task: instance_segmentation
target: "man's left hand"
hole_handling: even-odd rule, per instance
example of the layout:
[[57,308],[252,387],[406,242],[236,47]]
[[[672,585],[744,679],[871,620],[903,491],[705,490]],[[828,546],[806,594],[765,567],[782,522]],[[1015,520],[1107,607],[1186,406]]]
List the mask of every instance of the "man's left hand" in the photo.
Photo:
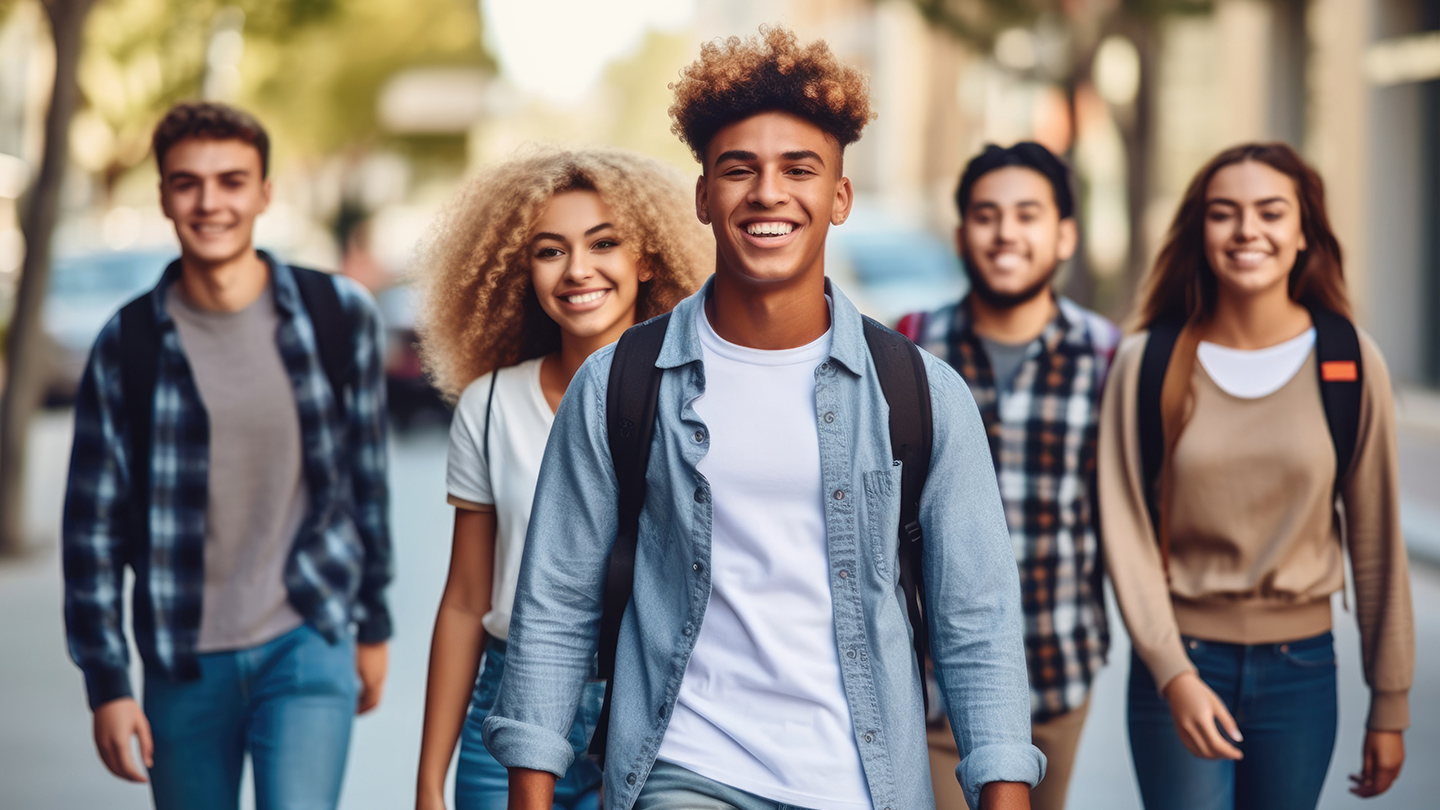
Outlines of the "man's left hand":
[[374,644],[356,644],[356,667],[360,682],[360,692],[357,704],[357,714],[364,714],[375,708],[380,702],[388,667],[388,642],[382,642]]

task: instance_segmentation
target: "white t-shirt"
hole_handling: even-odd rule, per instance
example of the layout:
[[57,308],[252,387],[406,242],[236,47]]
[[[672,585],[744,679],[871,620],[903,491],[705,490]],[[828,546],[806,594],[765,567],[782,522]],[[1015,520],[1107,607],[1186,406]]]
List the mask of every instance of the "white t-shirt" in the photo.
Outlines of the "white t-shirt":
[[1205,371],[1221,390],[1235,397],[1245,399],[1257,399],[1278,391],[1303,367],[1315,342],[1317,332],[1312,328],[1298,336],[1276,345],[1254,350],[1241,350],[1203,341],[1198,345],[1197,356]]
[[693,406],[709,430],[710,447],[697,468],[712,487],[711,595],[658,757],[708,778],[776,802],[823,810],[872,808],[842,681],[834,624],[815,403],[815,368],[830,352],[831,333],[801,348],[775,351],[754,350],[723,341],[704,317],[698,319],[707,389]]
[[[495,560],[493,577],[492,608],[482,619],[486,633],[500,640],[507,639],[523,549],[541,462],[554,417],[540,384],[540,357],[482,376],[466,387],[456,406],[451,427],[447,474],[448,502],[458,507],[494,506],[496,514]],[[489,467],[485,457],[486,408],[493,378],[495,387],[489,418]]]

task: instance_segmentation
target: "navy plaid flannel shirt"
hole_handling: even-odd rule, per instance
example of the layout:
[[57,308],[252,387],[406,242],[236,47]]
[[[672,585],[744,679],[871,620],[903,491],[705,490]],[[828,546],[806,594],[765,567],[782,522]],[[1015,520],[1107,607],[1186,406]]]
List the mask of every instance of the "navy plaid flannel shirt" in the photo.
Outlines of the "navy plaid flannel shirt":
[[[166,290],[180,275],[179,261],[171,264],[148,297],[159,326],[161,344],[154,395],[148,544],[131,538],[132,510],[138,507],[131,496],[118,314],[105,325],[93,349],[77,395],[74,438],[62,529],[66,627],[70,655],[83,671],[91,707],[132,694],[122,622],[123,569],[128,565],[135,573],[133,630],[148,672],[180,681],[200,677],[196,653],[203,593],[209,432],[207,417],[165,300]],[[376,304],[360,286],[342,276],[332,278],[348,323],[353,327],[354,363],[342,418],[318,354],[314,330],[290,268],[260,253],[272,270],[269,289],[281,318],[275,344],[294,387],[302,435],[303,470],[310,497],[283,576],[291,604],[304,619],[333,643],[355,626],[358,642],[377,643],[390,637],[391,621],[382,593],[393,575],[388,525],[387,440],[382,326]]]
[[1099,406],[1109,364],[1121,336],[1115,324],[1067,299],[1057,297],[1057,314],[1030,346],[1006,396],[1000,397],[986,351],[974,331],[965,301],[930,312],[907,315],[896,328],[928,351],[944,359],[960,373],[972,391],[987,431],[1019,567],[1033,720],[1039,722],[1081,707],[1108,652],[1109,638],[1103,591],[1103,561],[1098,530],[1095,484]]

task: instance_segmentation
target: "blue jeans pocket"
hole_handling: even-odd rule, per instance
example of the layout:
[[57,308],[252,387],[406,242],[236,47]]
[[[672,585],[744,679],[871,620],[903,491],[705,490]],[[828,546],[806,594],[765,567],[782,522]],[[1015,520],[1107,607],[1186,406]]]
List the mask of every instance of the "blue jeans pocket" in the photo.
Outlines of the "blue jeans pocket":
[[1332,633],[1326,633],[1307,639],[1276,645],[1274,649],[1280,658],[1290,665],[1301,668],[1310,669],[1325,667],[1332,668],[1336,667],[1336,658],[1333,645]]

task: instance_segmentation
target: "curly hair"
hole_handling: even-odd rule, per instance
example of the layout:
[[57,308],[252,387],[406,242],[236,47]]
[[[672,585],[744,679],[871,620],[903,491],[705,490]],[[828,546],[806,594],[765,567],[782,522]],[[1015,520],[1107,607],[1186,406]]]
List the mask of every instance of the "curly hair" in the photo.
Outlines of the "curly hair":
[[268,175],[270,144],[268,134],[260,123],[250,114],[237,108],[217,102],[179,102],[170,109],[156,127],[152,136],[152,146],[158,168],[163,173],[165,155],[179,142],[189,139],[238,140],[255,148],[260,155],[262,179]]
[[556,351],[560,344],[560,327],[542,310],[532,284],[527,246],[534,226],[555,194],[576,189],[595,190],[612,210],[616,226],[625,244],[637,252],[641,266],[653,271],[653,279],[638,286],[637,320],[663,313],[695,289],[713,267],[713,241],[694,216],[692,190],[679,172],[635,153],[613,149],[539,148],[484,171],[464,184],[432,226],[417,252],[416,277],[420,292],[417,322],[422,362],[436,387],[452,401],[474,380],[488,372]]
[[687,144],[698,161],[704,164],[704,151],[717,131],[729,124],[762,112],[785,111],[805,118],[836,139],[843,148],[858,140],[865,125],[876,116],[870,106],[868,80],[860,70],[840,63],[822,39],[801,46],[795,34],[782,26],[761,26],[759,37],[733,38],[703,44],[700,58],[683,70],[680,80],[669,85],[675,100],[669,111],[673,132]]

